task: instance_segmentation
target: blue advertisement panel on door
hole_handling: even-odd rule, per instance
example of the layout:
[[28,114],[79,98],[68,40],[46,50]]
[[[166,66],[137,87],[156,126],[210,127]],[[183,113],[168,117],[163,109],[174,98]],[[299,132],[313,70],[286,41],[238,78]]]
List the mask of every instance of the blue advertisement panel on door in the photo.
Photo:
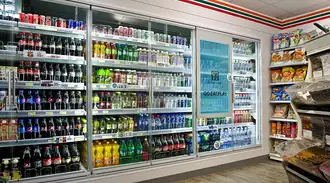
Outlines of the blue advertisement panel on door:
[[200,115],[209,114],[230,113],[231,109],[231,97],[230,93],[231,87],[231,83],[228,77],[228,73],[230,73],[230,45],[221,43],[204,40],[200,40],[200,97]]

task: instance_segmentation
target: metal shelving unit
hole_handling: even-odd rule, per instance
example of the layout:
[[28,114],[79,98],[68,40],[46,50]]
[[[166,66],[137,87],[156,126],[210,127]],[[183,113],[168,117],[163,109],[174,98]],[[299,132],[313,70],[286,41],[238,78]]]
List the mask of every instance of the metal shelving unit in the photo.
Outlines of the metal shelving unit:
[[274,121],[287,122],[297,122],[297,119],[288,119],[274,118],[270,118],[270,121]]

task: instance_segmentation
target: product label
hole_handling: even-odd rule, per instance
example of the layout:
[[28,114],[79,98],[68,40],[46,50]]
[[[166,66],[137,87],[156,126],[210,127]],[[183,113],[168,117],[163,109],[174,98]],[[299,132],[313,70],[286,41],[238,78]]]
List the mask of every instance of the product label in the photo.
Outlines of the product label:
[[71,162],[71,158],[69,157],[65,157],[67,158],[62,158],[62,162],[66,164],[69,164]]
[[23,167],[26,168],[30,168],[31,166],[31,164],[26,162],[24,162]]
[[48,159],[44,159],[42,163],[44,168],[45,167],[52,165],[50,164],[52,164],[52,160],[50,158]]
[[40,127],[38,126],[34,126],[33,128],[33,132],[35,132],[39,133],[40,131]]
[[45,132],[47,132],[47,128],[46,127],[42,127],[41,126],[40,131]]
[[33,167],[36,168],[41,168],[42,167],[42,163],[41,160],[38,160],[33,162]]
[[33,103],[33,98],[26,98],[26,103],[31,104]]
[[32,132],[32,127],[27,127],[26,130],[26,132]]
[[40,104],[41,103],[41,99],[39,98],[35,98],[35,102],[36,104]]
[[168,151],[168,146],[166,145],[165,144],[162,148],[163,153],[164,152]]
[[74,163],[78,163],[80,161],[80,157],[72,157],[72,162]]
[[58,165],[62,163],[61,158],[53,158],[52,161],[53,165]]
[[22,127],[18,128],[19,135],[20,134],[24,134],[25,132],[25,128],[23,127]]

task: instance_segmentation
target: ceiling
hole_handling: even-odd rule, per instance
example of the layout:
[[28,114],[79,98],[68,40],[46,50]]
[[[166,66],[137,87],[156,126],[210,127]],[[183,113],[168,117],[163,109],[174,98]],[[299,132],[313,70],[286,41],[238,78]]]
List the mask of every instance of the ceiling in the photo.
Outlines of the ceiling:
[[229,2],[233,4],[238,5],[251,10],[280,19],[284,19],[303,14],[307,13],[324,8],[330,6],[330,0],[225,0],[223,1]]

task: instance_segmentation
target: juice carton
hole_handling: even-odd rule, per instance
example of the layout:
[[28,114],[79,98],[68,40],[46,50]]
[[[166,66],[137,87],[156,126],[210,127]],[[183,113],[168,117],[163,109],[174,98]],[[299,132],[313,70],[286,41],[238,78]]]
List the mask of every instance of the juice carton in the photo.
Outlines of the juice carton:
[[18,134],[17,130],[17,126],[18,124],[17,119],[10,119],[9,121],[8,134],[9,132],[8,136],[9,140],[16,140],[17,138],[17,132]]
[[0,125],[1,131],[0,129],[1,133],[1,140],[8,140],[8,131],[9,133],[8,124],[8,120],[6,119],[1,119],[1,123]]

